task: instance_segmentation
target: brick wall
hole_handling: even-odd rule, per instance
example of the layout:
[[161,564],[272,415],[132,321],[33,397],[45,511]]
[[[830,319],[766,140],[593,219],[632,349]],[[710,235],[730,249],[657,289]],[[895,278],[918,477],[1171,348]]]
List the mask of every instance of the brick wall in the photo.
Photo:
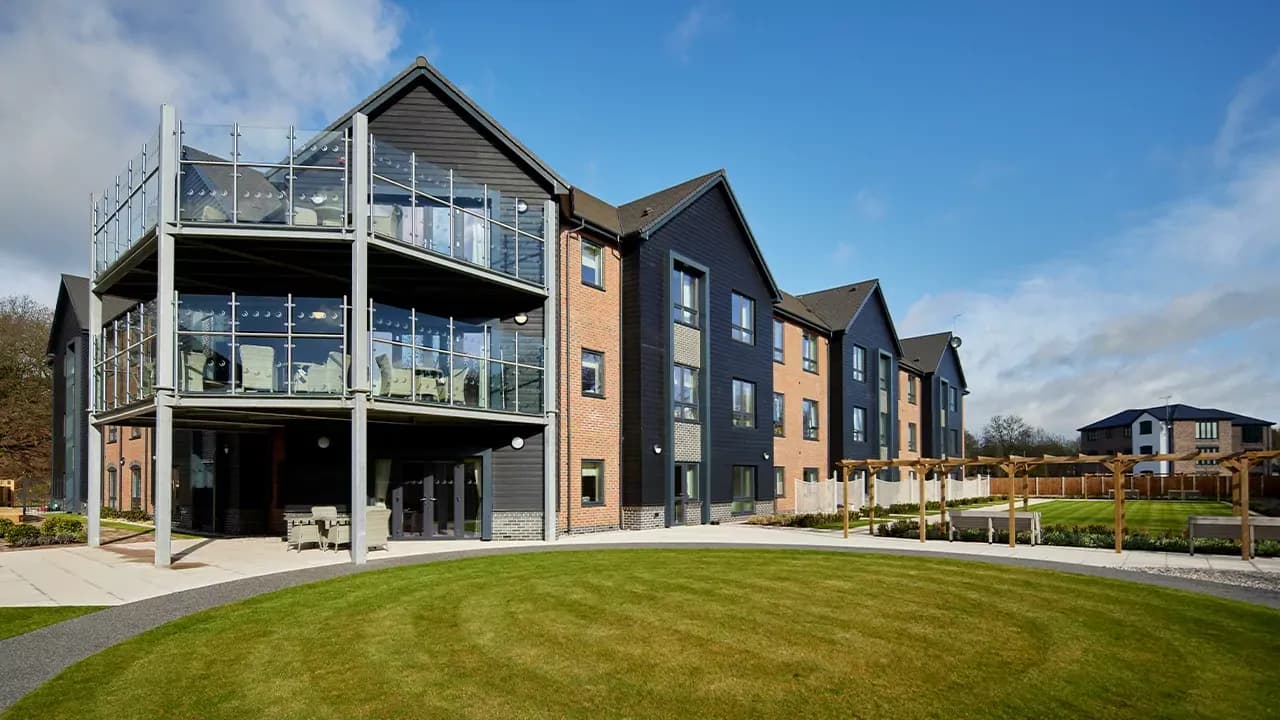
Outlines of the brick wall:
[[[1189,420],[1174,420],[1173,425],[1173,453],[1194,451],[1198,447],[1217,447],[1220,453],[1233,452],[1233,439],[1231,422],[1227,420],[1218,421],[1218,440],[1195,439],[1197,421]],[[1214,465],[1199,465],[1197,460],[1173,461],[1172,474],[1231,474],[1227,469]]]
[[542,512],[530,511],[521,512],[513,511],[494,511],[492,518],[492,540],[543,540],[543,516]]
[[[898,373],[897,392],[897,405],[900,428],[898,434],[899,440],[898,457],[902,459],[917,459],[921,457],[922,435],[921,407],[924,378],[917,373],[904,369],[900,364]],[[908,401],[908,377],[914,377],[916,385],[915,403]],[[909,448],[909,424],[914,424],[916,428],[916,442],[914,450]]]
[[[802,340],[804,327],[779,316],[784,324],[784,363],[773,363],[773,378],[774,392],[784,395],[784,436],[773,438],[773,466],[785,468],[785,490],[775,501],[776,512],[794,512],[797,483],[802,481],[804,468],[816,468],[821,479],[829,476],[828,460],[829,414],[832,408],[828,407],[828,339],[815,331],[817,342],[818,370],[817,374],[803,370]],[[803,399],[818,401],[818,440],[805,440],[803,432]],[[768,404],[770,423],[772,419],[772,397],[756,399]],[[770,473],[763,481],[772,484],[775,478]],[[757,503],[757,513],[764,514],[759,508],[762,503]]]
[[[589,532],[619,528],[621,462],[619,442],[621,425],[621,339],[619,313],[621,300],[620,259],[613,240],[588,233],[563,231],[560,236],[561,290],[559,313],[562,321],[562,347],[567,350],[567,357],[562,356],[563,381],[560,390],[561,421],[558,482],[559,491],[557,526],[561,532]],[[604,397],[584,396],[581,391],[582,352],[584,348],[604,354]],[[583,460],[604,460],[603,504],[583,506],[580,467]],[[603,248],[603,289],[584,284],[581,273],[582,242],[585,238]]]
[[137,467],[141,476],[140,498],[138,507],[148,513],[152,512],[152,497],[151,458],[154,448],[151,428],[140,428],[137,437],[133,437],[133,430],[128,427],[114,427],[116,440],[107,443],[112,428],[103,427],[104,452],[102,466],[102,507],[109,507],[110,490],[108,483],[111,477],[108,468],[115,468],[119,491],[116,504],[111,507],[126,511],[132,509],[132,468]]

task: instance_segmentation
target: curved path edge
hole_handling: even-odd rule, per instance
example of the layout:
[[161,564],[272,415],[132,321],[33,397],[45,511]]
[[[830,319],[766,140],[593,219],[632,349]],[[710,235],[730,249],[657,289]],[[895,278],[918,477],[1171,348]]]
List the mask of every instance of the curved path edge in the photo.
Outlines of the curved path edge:
[[478,557],[524,553],[646,549],[704,549],[805,550],[811,551],[935,558],[1051,570],[1081,575],[1114,579],[1193,592],[1280,609],[1280,593],[1213,582],[1127,570],[1012,557],[984,557],[938,551],[850,548],[803,544],[650,542],[623,545],[601,544],[549,545],[474,549],[374,560],[362,566],[347,564],[324,566],[258,576],[192,589],[107,608],[0,641],[0,712],[77,662],[156,627],[191,614],[279,590],[368,571]]

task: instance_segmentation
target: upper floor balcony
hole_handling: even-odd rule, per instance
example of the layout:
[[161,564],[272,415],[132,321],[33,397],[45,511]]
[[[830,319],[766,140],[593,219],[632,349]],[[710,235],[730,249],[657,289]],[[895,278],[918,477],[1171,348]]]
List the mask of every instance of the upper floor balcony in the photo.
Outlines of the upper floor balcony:
[[[401,149],[371,134],[356,139],[352,126],[312,130],[295,127],[265,127],[237,124],[211,125],[177,122],[170,113],[158,132],[93,201],[91,220],[95,280],[114,268],[132,249],[148,240],[162,221],[178,233],[191,228],[203,233],[251,234],[256,230],[287,234],[293,231],[348,237],[355,231],[357,213],[366,213],[370,242],[458,262],[517,281],[517,285],[544,289],[546,277],[546,240],[553,231],[554,206],[544,198],[521,197],[481,178],[469,177],[419,154]],[[367,142],[368,153],[352,152],[357,142]]]

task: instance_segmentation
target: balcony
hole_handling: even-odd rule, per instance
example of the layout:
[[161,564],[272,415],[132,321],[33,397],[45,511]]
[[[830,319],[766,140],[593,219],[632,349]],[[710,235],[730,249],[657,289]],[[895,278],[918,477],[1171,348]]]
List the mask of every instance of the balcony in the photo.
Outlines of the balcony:
[[[455,169],[434,165],[429,159],[369,135],[369,167],[354,167],[352,128],[305,130],[294,126],[264,127],[236,124],[208,125],[171,121],[173,126],[150,139],[112,184],[93,200],[92,229],[95,247],[94,274],[99,278],[164,220],[177,227],[222,229],[239,232],[252,229],[301,230],[344,236],[354,229],[354,214],[368,212],[369,233],[388,249],[406,247],[483,269],[539,289],[546,286],[546,242],[550,218],[545,199],[519,197],[481,179],[467,177]],[[355,177],[368,177],[368,197],[354,198]],[[171,217],[161,218],[163,196],[177,198]]]
[[157,315],[154,301],[135,306],[120,316],[104,324],[100,333],[94,365],[96,380],[95,405],[102,412],[126,407],[149,400],[154,396]]

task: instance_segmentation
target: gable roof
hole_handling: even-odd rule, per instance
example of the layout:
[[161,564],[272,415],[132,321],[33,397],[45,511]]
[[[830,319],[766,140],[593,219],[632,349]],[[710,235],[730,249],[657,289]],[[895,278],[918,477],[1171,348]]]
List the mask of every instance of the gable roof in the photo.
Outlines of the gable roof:
[[623,235],[619,215],[618,208],[584,191],[578,187],[574,187],[570,190],[567,208],[569,217],[576,218],[597,229],[618,236]]
[[902,347],[892,316],[878,279],[873,278],[860,282],[800,295],[799,299],[819,316],[824,319],[833,332],[846,331],[869,301],[874,297],[879,304],[885,316],[889,330],[892,336],[896,353],[900,358],[903,354]]
[[454,85],[422,56],[418,56],[411,65],[331,123],[327,129],[336,129],[348,122],[356,112],[368,114],[385,104],[419,79],[425,80],[439,89],[490,134],[497,138],[505,147],[531,168],[551,186],[553,194],[562,194],[568,191],[570,184],[525,146],[469,97]]
[[[89,311],[90,280],[86,277],[61,273],[59,291],[54,310],[46,352],[53,353],[58,349],[54,346],[61,333],[61,326],[64,319],[74,322],[79,330],[85,331],[89,330],[90,309]],[[111,320],[137,304],[134,300],[108,295],[103,297],[102,314],[103,322]]]
[[798,297],[782,290],[780,300],[775,306],[775,312],[798,322],[806,324],[827,334],[831,334],[831,328],[822,318],[810,308]]
[[728,181],[724,170],[720,169],[667,188],[618,207],[619,222],[623,236],[645,239],[665,225],[693,203],[716,187],[723,187],[735,216],[747,239],[749,248],[761,271],[775,303],[781,301],[781,291],[774,278]]
[[1243,426],[1248,425],[1272,426],[1273,422],[1214,408],[1200,408],[1180,403],[1145,408],[1127,409],[1077,429],[1081,432],[1092,430],[1129,426],[1143,414],[1149,414],[1158,420],[1165,420],[1167,411],[1167,420],[1174,421],[1197,420],[1204,421],[1229,420],[1235,425]]
[[[924,373],[938,372],[945,354],[951,347],[952,333],[948,331],[902,339],[903,355],[902,362]],[[957,353],[956,363],[960,376],[960,383],[967,389],[967,380],[965,379],[962,364]]]

